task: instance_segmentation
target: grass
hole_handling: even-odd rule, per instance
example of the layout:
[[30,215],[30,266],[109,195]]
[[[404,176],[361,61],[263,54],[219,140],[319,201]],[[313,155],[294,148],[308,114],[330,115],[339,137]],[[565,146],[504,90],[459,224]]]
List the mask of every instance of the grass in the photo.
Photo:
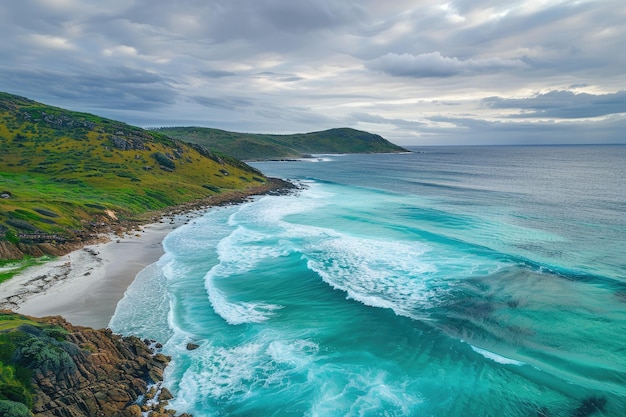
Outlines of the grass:
[[[33,266],[42,264],[49,261],[54,258],[47,256],[36,258],[28,256],[22,259],[16,260],[0,260],[0,284],[10,279],[19,274],[28,268]],[[2,322],[0,322],[0,332],[2,329]]]
[[24,325],[29,325],[39,327],[41,324],[28,318],[14,313],[0,313],[0,333],[10,331]]
[[12,243],[29,233],[57,234],[70,240],[93,225],[110,221],[112,215],[119,219],[132,219],[145,213],[223,192],[248,188],[255,182],[267,180],[260,172],[236,159],[208,151],[196,145],[188,145],[158,132],[150,132],[124,123],[44,105],[21,97],[0,93],[0,147],[3,151],[0,155],[0,193],[9,192],[9,198],[0,198],[0,240],[7,240]]
[[219,152],[228,153],[243,160],[255,160],[289,158],[297,158],[312,154],[331,153],[342,153],[405,152],[406,150],[389,142],[380,136],[370,133],[347,128],[332,129],[324,131],[301,134],[283,135],[257,134],[230,132],[217,129],[193,127],[174,127],[170,128],[160,128],[155,131],[186,141],[199,144]]

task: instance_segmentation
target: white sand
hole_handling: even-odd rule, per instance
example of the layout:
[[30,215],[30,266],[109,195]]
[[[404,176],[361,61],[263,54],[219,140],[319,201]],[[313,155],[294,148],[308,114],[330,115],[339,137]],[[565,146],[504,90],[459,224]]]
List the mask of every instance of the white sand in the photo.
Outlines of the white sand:
[[144,226],[141,232],[134,232],[124,237],[114,237],[110,242],[87,246],[50,262],[29,268],[25,271],[0,285],[0,308],[11,309],[23,314],[40,317],[61,315],[72,324],[97,328],[106,327],[113,315],[118,302],[135,277],[142,269],[158,260],[164,252],[161,243],[167,234],[187,219],[182,217]]

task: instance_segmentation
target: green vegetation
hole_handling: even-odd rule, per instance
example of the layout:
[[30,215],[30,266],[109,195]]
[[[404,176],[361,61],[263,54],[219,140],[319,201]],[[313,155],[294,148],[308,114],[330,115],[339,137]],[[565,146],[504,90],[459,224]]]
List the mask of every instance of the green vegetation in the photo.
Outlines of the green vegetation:
[[133,219],[147,212],[234,190],[241,190],[267,180],[260,172],[242,162],[193,144],[187,144],[158,132],[148,131],[116,121],[44,105],[22,97],[0,93],[0,211],[0,243],[17,244],[43,238],[47,242],[61,242],[75,239],[114,219]]
[[[52,259],[52,258],[48,256],[44,256],[39,258],[34,258],[30,256],[27,256],[22,259],[18,260],[0,260],[0,283],[6,281],[28,268],[32,266],[40,264],[48,261]],[[0,332],[2,329],[2,324],[0,321]]]
[[30,417],[31,415],[30,411],[25,405],[21,403],[8,400],[0,400],[0,415],[7,417]]
[[69,355],[75,345],[65,342],[66,329],[37,322],[23,316],[13,313],[0,313],[0,416],[29,416],[33,398],[31,386],[32,371],[43,372],[57,372],[76,366]]
[[154,131],[191,143],[195,143],[219,152],[231,155],[242,160],[257,160],[291,158],[298,158],[312,154],[335,153],[379,153],[406,152],[406,150],[389,142],[380,136],[365,132],[347,128],[340,128],[317,132],[303,134],[283,135],[254,134],[230,132],[216,129],[195,127],[175,127],[171,128],[159,128]]

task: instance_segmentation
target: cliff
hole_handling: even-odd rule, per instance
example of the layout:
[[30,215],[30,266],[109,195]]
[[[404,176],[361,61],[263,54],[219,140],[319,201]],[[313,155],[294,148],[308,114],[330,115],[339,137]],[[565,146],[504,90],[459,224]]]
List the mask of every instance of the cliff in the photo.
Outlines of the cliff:
[[106,329],[97,330],[73,326],[60,317],[37,319],[5,311],[0,314],[0,414],[18,417],[32,415],[26,411],[29,407],[35,417],[140,417],[144,415],[151,417],[173,416],[176,412],[166,409],[168,399],[173,398],[168,390],[161,386],[164,371],[170,358],[156,352],[147,344],[154,342],[143,341],[135,337],[121,337]]

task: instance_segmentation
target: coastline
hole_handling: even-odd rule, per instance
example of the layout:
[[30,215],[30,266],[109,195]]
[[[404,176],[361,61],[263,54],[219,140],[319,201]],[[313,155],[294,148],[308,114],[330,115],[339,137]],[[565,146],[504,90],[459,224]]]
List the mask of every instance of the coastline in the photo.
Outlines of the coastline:
[[192,202],[171,208],[161,214],[160,220],[137,227],[137,224],[128,225],[123,231],[108,235],[105,242],[89,244],[44,264],[31,267],[0,285],[0,308],[13,310],[19,313],[37,317],[52,316],[61,316],[74,325],[96,328],[107,327],[119,301],[138,273],[147,266],[157,261],[164,253],[161,243],[167,234],[213,207],[226,204],[236,204],[244,202],[252,196],[288,192],[294,185],[283,180],[271,179],[266,186]]
[[31,267],[0,286],[2,293],[0,307],[13,310],[18,313],[36,317],[61,316],[74,325],[96,328],[106,327],[126,289],[132,282],[139,271],[150,264],[156,262],[164,253],[161,244],[165,236],[181,223],[164,222],[145,225],[140,232],[120,237],[115,237],[107,242],[89,245],[44,264]]

